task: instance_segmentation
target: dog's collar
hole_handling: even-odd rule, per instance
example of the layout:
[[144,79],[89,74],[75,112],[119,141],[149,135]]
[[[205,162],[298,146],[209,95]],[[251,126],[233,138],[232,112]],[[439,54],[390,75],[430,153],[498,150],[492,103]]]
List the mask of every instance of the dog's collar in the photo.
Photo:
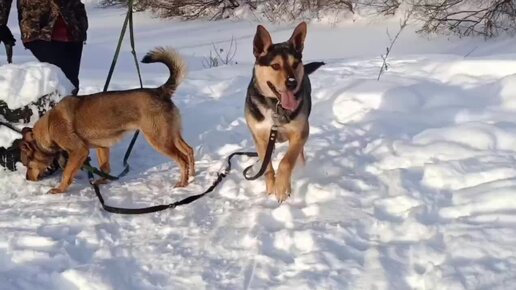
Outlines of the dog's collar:
[[35,140],[32,142],[38,151],[39,151],[44,155],[45,155],[49,157],[54,156],[56,153],[57,152],[51,149],[48,149],[44,148]]
[[281,102],[281,96],[274,85],[269,81],[267,81],[267,84],[271,90],[274,94],[276,98],[275,110],[272,116],[274,124],[276,125],[280,125],[288,123],[292,120],[291,119],[287,111],[282,107]]
[[302,97],[303,92],[302,88],[295,93],[296,98],[301,98],[301,102],[298,108],[294,111],[290,112],[281,107],[281,96],[272,83],[267,82],[269,87],[272,85],[271,89],[275,95],[273,96],[268,96],[264,95],[260,87],[256,81],[256,77],[253,70],[253,77],[250,84],[248,93],[254,95],[260,99],[260,103],[273,111],[273,120],[277,125],[283,125],[288,123],[297,116],[304,100],[304,97]]
[[[257,90],[255,90],[255,94],[261,97],[265,103],[267,107],[268,107],[273,111],[272,116],[273,123],[277,126],[281,126],[289,123],[292,119],[290,113],[281,106],[281,97],[279,93],[273,98],[267,97],[262,94]],[[277,91],[271,83],[267,82],[271,89],[276,95]]]

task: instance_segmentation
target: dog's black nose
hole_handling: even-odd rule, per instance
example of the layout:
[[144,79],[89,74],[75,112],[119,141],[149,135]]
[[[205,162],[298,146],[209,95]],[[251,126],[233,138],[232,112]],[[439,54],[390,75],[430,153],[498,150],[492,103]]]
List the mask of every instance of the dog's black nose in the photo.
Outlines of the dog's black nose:
[[294,90],[297,86],[297,80],[294,78],[288,78],[286,84],[287,88],[290,90]]

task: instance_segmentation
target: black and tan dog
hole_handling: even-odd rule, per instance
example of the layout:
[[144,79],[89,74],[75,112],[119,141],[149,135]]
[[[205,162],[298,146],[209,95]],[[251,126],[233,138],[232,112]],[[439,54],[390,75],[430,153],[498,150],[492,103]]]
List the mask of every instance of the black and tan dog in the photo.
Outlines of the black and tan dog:
[[181,57],[172,49],[157,48],[146,55],[141,62],[148,63],[161,62],[167,66],[170,72],[170,77],[161,87],[99,93],[80,97],[67,96],[35,123],[33,129],[24,128],[21,146],[21,161],[27,168],[26,179],[33,181],[39,180],[60,152],[67,152],[69,159],[64,169],[62,181],[59,186],[52,189],[50,193],[61,193],[67,190],[76,174],[88,156],[90,148],[96,148],[100,167],[105,172],[110,172],[109,148],[121,140],[124,134],[129,131],[140,130],[151,145],[159,152],[175,160],[180,167],[181,178],[175,186],[182,187],[187,186],[189,177],[194,174],[194,161],[193,150],[183,139],[181,133],[181,118],[178,108],[173,104],[171,97],[184,77],[186,68]]
[[254,140],[259,157],[263,162],[271,128],[275,121],[273,116],[276,112],[280,116],[276,119],[279,126],[278,135],[278,142],[289,141],[289,147],[278,168],[276,175],[270,162],[265,174],[267,194],[274,194],[280,202],[285,200],[291,193],[291,178],[293,169],[298,158],[304,159],[303,148],[309,134],[309,124],[308,119],[311,109],[311,86],[308,75],[325,63],[319,62],[302,65],[302,55],[307,29],[307,24],[303,22],[297,26],[289,40],[282,43],[273,44],[270,34],[263,26],[259,25],[254,40],[254,55],[256,59],[252,79],[248,88],[245,107],[245,118]]

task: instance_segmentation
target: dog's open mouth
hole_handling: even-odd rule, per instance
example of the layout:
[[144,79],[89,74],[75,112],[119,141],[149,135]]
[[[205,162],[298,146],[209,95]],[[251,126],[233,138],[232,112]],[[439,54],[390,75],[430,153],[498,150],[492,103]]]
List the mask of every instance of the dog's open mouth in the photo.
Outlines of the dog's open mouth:
[[291,111],[295,111],[299,105],[300,104],[300,100],[296,99],[296,98],[293,91],[289,90],[279,92],[276,88],[272,83],[268,81],[267,83],[270,88],[274,93],[280,102],[281,107],[286,110]]
[[296,98],[293,92],[289,90],[282,92],[280,92],[280,98],[281,106],[285,109],[291,111],[295,111],[299,105],[300,104],[300,100],[296,99]]

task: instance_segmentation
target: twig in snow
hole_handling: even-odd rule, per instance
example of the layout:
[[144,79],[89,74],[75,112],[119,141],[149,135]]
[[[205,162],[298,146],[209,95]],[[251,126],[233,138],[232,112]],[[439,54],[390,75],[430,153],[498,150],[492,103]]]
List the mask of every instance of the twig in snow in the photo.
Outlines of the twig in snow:
[[216,67],[220,65],[227,65],[235,63],[236,64],[233,60],[236,54],[237,50],[237,44],[236,40],[232,36],[228,49],[224,50],[223,48],[218,47],[212,42],[212,49],[210,53],[209,57],[205,58],[202,63],[204,68],[209,68]]
[[412,15],[413,15],[414,9],[410,9],[405,15],[403,19],[401,20],[400,21],[400,27],[396,35],[395,35],[393,39],[387,28],[387,32],[386,32],[388,36],[390,41],[390,46],[386,47],[386,51],[385,55],[381,55],[383,62],[378,75],[377,80],[380,80],[381,75],[386,71],[388,70],[388,66],[387,59],[394,45],[398,39],[402,32],[408,24],[408,22]]
[[479,46],[476,46],[470,50],[464,57],[465,58],[471,55],[478,47]]

